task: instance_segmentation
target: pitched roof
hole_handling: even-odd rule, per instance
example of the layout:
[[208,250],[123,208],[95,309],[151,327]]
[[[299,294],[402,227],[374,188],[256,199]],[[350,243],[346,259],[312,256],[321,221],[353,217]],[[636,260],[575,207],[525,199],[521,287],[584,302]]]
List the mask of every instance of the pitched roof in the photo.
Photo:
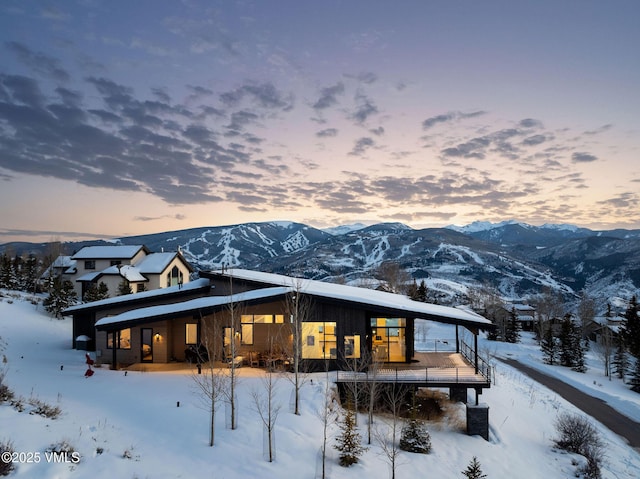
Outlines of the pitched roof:
[[443,322],[464,324],[475,327],[490,327],[492,322],[478,314],[467,309],[450,307],[415,301],[403,295],[370,289],[274,274],[242,269],[230,269],[223,272],[211,272],[201,273],[202,276],[221,276],[277,286],[286,286],[305,294],[355,303],[375,309],[381,308],[404,314],[408,317],[428,319]]
[[107,268],[102,271],[100,275],[118,275],[124,278],[130,282],[145,282],[149,279],[142,275],[139,267],[130,265],[115,265]]
[[226,309],[230,303],[238,302],[249,303],[262,302],[287,295],[293,289],[286,287],[274,287],[248,291],[228,296],[208,296],[171,304],[153,306],[131,310],[117,315],[105,317],[97,321],[95,325],[98,330],[105,330],[117,327],[129,327],[147,322],[155,321],[165,318],[169,318],[186,315],[205,310],[212,311]]
[[191,267],[187,261],[183,259],[179,252],[161,252],[159,253],[152,253],[143,258],[141,261],[136,264],[142,274],[158,274],[163,272],[177,256],[181,258],[184,264],[191,269]]
[[192,293],[198,289],[209,290],[209,280],[204,278],[195,280],[184,284],[141,292],[108,298],[101,300],[81,304],[69,307],[63,311],[63,315],[69,315],[80,312],[89,310],[100,309],[127,303],[135,304],[143,302],[146,300],[164,296],[179,295],[182,293]]
[[142,249],[149,253],[148,249],[143,245],[110,245],[108,246],[86,246],[72,256],[72,259],[76,260],[95,259],[131,259]]

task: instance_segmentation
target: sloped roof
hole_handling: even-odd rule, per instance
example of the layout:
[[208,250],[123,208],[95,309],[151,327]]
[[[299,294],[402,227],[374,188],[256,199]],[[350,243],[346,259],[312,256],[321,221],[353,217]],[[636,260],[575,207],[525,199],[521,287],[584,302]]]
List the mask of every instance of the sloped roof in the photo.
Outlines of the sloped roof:
[[92,271],[81,276],[76,279],[77,282],[92,282],[94,281],[102,275],[102,271]]
[[[160,274],[165,270],[176,257],[182,257],[178,252],[161,252],[159,253],[153,253],[148,255],[136,264],[142,274]],[[191,269],[191,268],[187,261],[183,260],[184,264]]]
[[126,303],[138,303],[148,299],[156,298],[160,296],[165,296],[175,295],[181,293],[191,292],[201,288],[207,289],[210,283],[208,279],[201,278],[182,285],[178,285],[165,288],[156,289],[137,293],[113,297],[69,307],[63,311],[63,315],[70,315],[78,312],[95,309],[99,309],[111,306],[120,305]]
[[108,246],[86,246],[72,256],[72,259],[76,260],[105,259],[132,259],[139,251],[143,249],[148,253],[147,248],[143,245],[110,245]]
[[450,307],[415,301],[405,296],[393,293],[319,281],[242,269],[230,269],[223,272],[211,272],[201,273],[202,276],[222,276],[276,286],[286,286],[305,294],[349,302],[358,304],[376,309],[392,310],[410,317],[428,319],[441,322],[465,324],[475,327],[489,327],[492,323],[487,319],[467,309]]
[[124,278],[130,282],[140,282],[149,281],[146,277],[142,275],[140,270],[137,266],[127,265],[114,265],[107,268],[102,271],[100,275],[118,275]]
[[97,321],[95,325],[98,330],[110,329],[110,327],[129,327],[146,322],[184,315],[192,314],[199,311],[208,310],[220,310],[228,307],[230,303],[239,302],[246,303],[259,302],[279,297],[283,297],[293,290],[287,287],[274,287],[249,291],[228,296],[207,296],[173,304],[153,306],[131,310],[117,315],[103,318]]

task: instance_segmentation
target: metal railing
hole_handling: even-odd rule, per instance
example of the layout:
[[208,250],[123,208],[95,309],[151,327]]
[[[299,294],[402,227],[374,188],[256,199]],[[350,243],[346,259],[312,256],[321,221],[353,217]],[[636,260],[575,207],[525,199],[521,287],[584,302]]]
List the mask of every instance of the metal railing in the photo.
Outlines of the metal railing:
[[475,367],[477,357],[477,368],[477,372],[481,375],[486,379],[487,383],[491,383],[491,368],[489,364],[479,356],[476,356],[476,353],[471,346],[467,345],[464,341],[460,341],[460,352],[465,359]]
[[[418,368],[414,367],[404,367],[400,365],[393,367],[386,365],[377,369],[373,368],[368,371],[337,371],[336,382],[387,382],[433,384],[491,384],[491,368],[487,362],[478,356],[476,370],[476,356],[474,350],[463,341],[460,341],[460,353],[470,365],[459,367],[446,366]],[[438,352],[456,352],[455,340],[434,340],[434,345],[440,345]]]

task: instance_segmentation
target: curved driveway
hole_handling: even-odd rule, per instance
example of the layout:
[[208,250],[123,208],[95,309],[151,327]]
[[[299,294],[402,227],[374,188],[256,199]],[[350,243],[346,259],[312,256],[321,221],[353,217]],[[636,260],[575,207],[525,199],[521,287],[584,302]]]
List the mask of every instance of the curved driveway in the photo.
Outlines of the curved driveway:
[[516,369],[555,392],[590,416],[597,420],[612,431],[627,440],[630,445],[640,451],[640,423],[634,421],[618,412],[601,399],[593,397],[558,379],[540,372],[513,359],[502,358],[499,360]]

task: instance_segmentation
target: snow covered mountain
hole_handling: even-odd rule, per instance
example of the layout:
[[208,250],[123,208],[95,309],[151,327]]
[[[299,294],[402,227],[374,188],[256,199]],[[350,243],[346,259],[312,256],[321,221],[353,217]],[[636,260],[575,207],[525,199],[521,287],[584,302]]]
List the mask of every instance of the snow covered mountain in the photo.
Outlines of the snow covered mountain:
[[[506,298],[525,298],[548,288],[562,292],[569,301],[583,289],[596,298],[603,307],[616,296],[628,300],[632,294],[640,294],[640,230],[593,231],[568,225],[545,225],[538,227],[511,221],[495,224],[478,222],[461,228],[432,228],[415,230],[401,223],[384,223],[368,226],[323,231],[299,223],[276,221],[191,229],[117,239],[120,244],[145,244],[153,251],[180,251],[198,269],[216,269],[225,266],[257,269],[330,281],[375,284],[377,268],[385,261],[394,261],[419,281],[424,279],[434,299],[442,303],[467,302],[471,290],[487,286],[497,289]],[[17,253],[44,250],[45,244],[15,244],[1,245]],[[65,243],[68,255],[89,243]]]

